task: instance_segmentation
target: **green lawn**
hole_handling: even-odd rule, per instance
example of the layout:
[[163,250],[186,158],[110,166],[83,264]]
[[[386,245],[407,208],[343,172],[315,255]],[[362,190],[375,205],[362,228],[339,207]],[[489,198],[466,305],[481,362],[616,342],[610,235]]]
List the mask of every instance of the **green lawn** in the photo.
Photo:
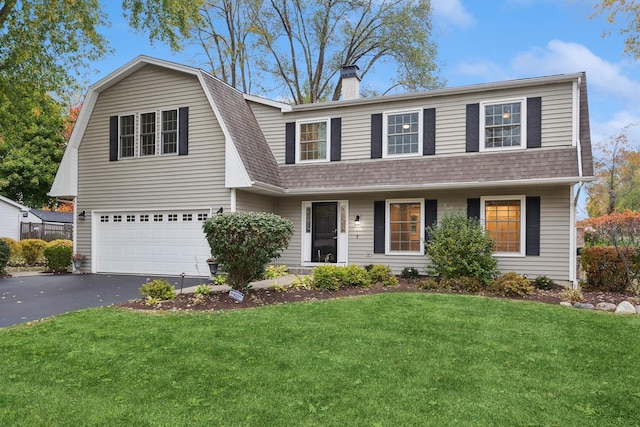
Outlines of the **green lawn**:
[[138,313],[110,308],[86,310],[57,317],[30,327],[18,326],[0,330],[0,426],[70,426],[99,425],[172,426],[195,425],[319,426],[490,425],[600,426],[609,425],[638,425],[640,418],[640,316],[626,317],[539,304],[472,297],[415,293],[375,295],[367,297],[275,306],[218,314]]

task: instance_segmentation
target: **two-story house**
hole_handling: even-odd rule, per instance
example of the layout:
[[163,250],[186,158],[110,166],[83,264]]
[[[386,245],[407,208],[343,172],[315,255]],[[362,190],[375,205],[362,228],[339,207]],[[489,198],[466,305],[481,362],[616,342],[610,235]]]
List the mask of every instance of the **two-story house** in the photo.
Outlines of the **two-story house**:
[[396,273],[405,267],[423,268],[429,262],[424,250],[425,230],[447,212],[465,212],[480,219],[495,241],[499,270],[569,281],[576,280],[575,212],[579,185],[593,178],[586,83],[585,73],[551,76],[361,99],[356,66],[343,68],[343,100],[293,106],[239,92],[200,69],[141,56],[89,88],[50,195],[76,201],[75,247],[87,257],[83,270],[101,273],[117,273],[205,275],[209,250],[202,231],[202,221],[219,211],[269,211],[290,219],[295,226],[295,235],[280,261],[290,266],[312,266],[328,262],[365,265],[379,263],[391,266]]

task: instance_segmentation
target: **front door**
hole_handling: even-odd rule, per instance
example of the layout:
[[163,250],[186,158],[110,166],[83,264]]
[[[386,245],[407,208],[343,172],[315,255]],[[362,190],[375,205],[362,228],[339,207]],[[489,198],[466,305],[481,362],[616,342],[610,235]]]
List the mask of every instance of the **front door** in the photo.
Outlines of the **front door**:
[[311,258],[312,262],[324,262],[337,263],[338,233],[338,202],[318,202],[312,204],[312,223]]

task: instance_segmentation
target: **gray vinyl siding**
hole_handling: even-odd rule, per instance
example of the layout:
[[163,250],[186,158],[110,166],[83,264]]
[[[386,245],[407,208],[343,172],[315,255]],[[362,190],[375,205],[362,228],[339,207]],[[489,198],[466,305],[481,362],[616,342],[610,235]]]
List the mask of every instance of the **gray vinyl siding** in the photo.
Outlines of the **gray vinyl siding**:
[[[78,198],[77,211],[87,211],[87,220],[78,222],[78,250],[88,257],[91,252],[91,212],[103,210],[206,209],[229,205],[230,191],[224,187],[225,161],[224,156],[225,146],[223,133],[196,77],[148,65],[102,92],[99,96],[79,147]],[[109,116],[155,111],[189,106],[189,155],[173,155],[123,159],[109,162]],[[90,260],[86,260],[84,266],[90,265]]]
[[330,109],[319,108],[317,109],[282,113],[279,109],[251,102],[252,109],[279,164],[285,164],[285,123],[306,119],[342,118],[342,161],[365,159],[370,159],[371,114],[397,110],[436,108],[436,155],[461,154],[465,153],[465,117],[467,104],[496,100],[525,97],[542,97],[542,148],[572,146],[573,87],[571,83],[557,83],[533,88],[521,88],[432,97],[418,97],[408,100],[363,104],[355,106],[344,106],[334,103]]
[[238,212],[265,212],[274,213],[276,203],[273,197],[239,190],[236,191],[236,208]]
[[[570,226],[569,222],[571,203],[569,186],[544,187],[511,188],[464,191],[387,193],[356,195],[340,195],[338,199],[349,200],[348,237],[348,263],[364,266],[370,264],[382,264],[390,266],[397,275],[406,267],[414,267],[423,272],[428,261],[425,255],[389,255],[373,253],[373,213],[374,201],[392,199],[438,199],[438,219],[448,213],[460,212],[466,213],[467,198],[507,195],[516,196],[541,196],[541,213],[540,256],[510,257],[498,257],[498,269],[503,272],[514,271],[532,278],[543,274],[555,280],[568,280],[570,260]],[[280,262],[290,266],[299,266],[301,262],[301,205],[303,201],[314,201],[314,198],[297,198],[278,199],[276,213],[293,221],[295,228],[294,236],[288,249],[283,252]],[[360,226],[356,227],[353,221],[356,215],[360,216]],[[326,197],[317,199],[327,201]]]

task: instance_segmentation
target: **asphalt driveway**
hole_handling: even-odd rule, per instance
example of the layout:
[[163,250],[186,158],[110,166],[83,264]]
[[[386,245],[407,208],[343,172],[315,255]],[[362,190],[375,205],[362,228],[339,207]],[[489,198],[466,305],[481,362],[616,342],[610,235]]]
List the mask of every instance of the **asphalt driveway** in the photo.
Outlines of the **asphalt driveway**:
[[[143,276],[94,274],[77,274],[57,275],[40,274],[36,275],[0,278],[0,328],[15,324],[40,319],[54,315],[91,307],[105,306],[140,297],[139,289],[148,278],[152,280],[159,277]],[[184,289],[202,283],[206,283],[206,279],[198,278],[184,278]],[[168,277],[166,279],[180,291],[181,277]]]

